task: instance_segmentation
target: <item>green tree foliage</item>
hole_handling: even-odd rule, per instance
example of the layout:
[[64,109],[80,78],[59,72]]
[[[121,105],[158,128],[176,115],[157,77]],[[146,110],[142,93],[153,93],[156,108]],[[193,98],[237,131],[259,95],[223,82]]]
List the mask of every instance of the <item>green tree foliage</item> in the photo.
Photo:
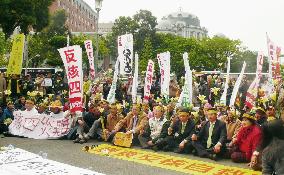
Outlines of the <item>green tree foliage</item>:
[[151,42],[154,41],[155,37],[157,22],[157,18],[153,16],[151,12],[147,10],[140,10],[138,13],[133,16],[133,18],[134,22],[138,24],[139,27],[134,37],[135,37],[135,50],[140,54],[143,47],[144,41],[148,36],[148,39],[152,38]]
[[[254,73],[256,72],[257,66],[257,52],[248,50],[245,49],[245,50],[240,53],[237,57],[233,57],[233,58],[231,61],[231,72],[240,72],[242,67],[243,62],[245,61],[247,65],[246,68],[245,72]],[[263,72],[268,72],[269,66],[268,60],[266,56],[263,63],[262,73]]]
[[11,47],[11,42],[10,40],[6,40],[5,35],[3,32],[0,32],[0,64],[1,68],[3,66],[5,67],[8,63],[7,54],[8,54]]
[[[238,40],[231,40],[227,38],[221,37],[205,38],[200,40],[193,38],[185,38],[169,34],[164,34],[160,33],[156,34],[156,38],[155,46],[154,55],[158,53],[169,51],[171,54],[171,72],[175,72],[179,76],[183,76],[184,72],[184,65],[182,55],[185,51],[189,53],[189,61],[191,68],[198,71],[205,70],[214,70],[219,68],[219,63],[221,63],[224,67],[228,56],[229,57],[236,56],[240,54],[240,49],[241,42]],[[140,64],[144,64],[143,62]],[[141,65],[142,67],[145,65]]]
[[29,32],[29,28],[32,27],[38,31],[40,31],[45,27],[48,25],[48,13],[49,9],[48,8],[51,4],[53,0],[1,0],[0,5],[0,25],[6,35],[6,37],[9,37],[17,26],[20,26],[22,32],[26,34]]
[[156,29],[155,28],[157,24],[157,18],[153,16],[151,12],[146,10],[140,10],[139,12],[132,17],[128,17],[122,16],[116,19],[114,23],[114,25],[112,29],[112,33],[106,37],[107,45],[110,49],[110,53],[114,56],[116,57],[117,55],[117,37],[121,35],[123,35],[127,33],[132,33],[134,36],[134,50],[140,55],[143,48],[143,46],[145,38],[149,37],[152,43],[154,41]]
[[[60,66],[64,65],[57,50],[58,49],[63,47],[67,45],[67,39],[68,29],[65,24],[67,18],[64,10],[60,10],[55,13],[55,14],[51,16],[50,24],[41,32],[34,35],[29,36],[29,66],[36,67],[44,65],[42,64],[44,63],[51,66]],[[39,57],[36,55],[40,55]]]
[[142,52],[141,50],[141,54],[139,58],[139,71],[141,72],[146,70],[148,64],[148,60],[151,59],[157,63],[157,60],[153,58],[155,58],[153,51],[153,49],[151,41],[149,37],[147,37],[144,42]]

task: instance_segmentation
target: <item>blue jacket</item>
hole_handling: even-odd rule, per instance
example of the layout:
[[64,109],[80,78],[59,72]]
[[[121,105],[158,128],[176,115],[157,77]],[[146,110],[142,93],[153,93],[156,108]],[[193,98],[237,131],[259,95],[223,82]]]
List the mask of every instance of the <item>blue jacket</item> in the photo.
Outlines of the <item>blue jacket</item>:
[[13,120],[14,120],[13,112],[9,110],[6,108],[6,110],[5,108],[2,116],[0,116],[0,123],[3,123],[5,119],[10,118]]

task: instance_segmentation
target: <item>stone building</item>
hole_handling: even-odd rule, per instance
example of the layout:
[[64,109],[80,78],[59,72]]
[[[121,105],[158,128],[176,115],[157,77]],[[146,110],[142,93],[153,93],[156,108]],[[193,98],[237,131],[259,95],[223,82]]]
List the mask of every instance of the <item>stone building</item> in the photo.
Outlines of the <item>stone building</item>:
[[187,38],[194,37],[200,39],[207,36],[208,31],[205,27],[201,27],[200,25],[200,21],[197,16],[194,15],[180,10],[180,11],[169,14],[163,17],[158,23],[157,28],[157,32],[165,33],[169,33]]

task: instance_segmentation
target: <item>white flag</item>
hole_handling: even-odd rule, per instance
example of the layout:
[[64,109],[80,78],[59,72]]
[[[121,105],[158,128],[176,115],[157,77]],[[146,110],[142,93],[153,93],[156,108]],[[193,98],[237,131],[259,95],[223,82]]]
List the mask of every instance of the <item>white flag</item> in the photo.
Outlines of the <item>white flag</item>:
[[225,87],[222,95],[220,99],[220,104],[222,104],[226,105],[226,100],[228,87],[229,81],[230,67],[230,58],[228,58],[227,61],[228,61],[227,66],[227,71],[226,78]]
[[188,97],[189,99],[189,101],[192,105],[192,94],[193,92],[192,87],[193,89],[192,84],[192,72],[189,65],[188,58],[188,53],[184,53],[183,56],[184,63],[185,69],[185,85],[187,88],[189,97]]
[[238,78],[234,87],[230,101],[230,106],[234,106],[236,97],[242,80],[243,79],[244,71],[246,67],[246,62],[244,62],[242,68],[241,72]]
[[118,73],[119,59],[117,59],[115,66],[115,70],[114,72],[112,84],[107,97],[107,101],[111,104],[115,102],[115,96],[116,92],[115,94],[117,82],[118,77]]
[[135,57],[135,68],[134,75],[132,83],[133,83],[132,86],[132,102],[135,103],[136,103],[137,96],[138,80],[138,55],[136,52]]
[[170,74],[170,52],[163,52],[165,53],[160,53],[157,58],[159,63],[160,69],[161,78],[160,82],[161,86],[161,96],[166,98],[169,97],[169,92]]
[[132,68],[133,62],[133,35],[131,34],[127,34],[118,37],[118,54],[120,65],[120,74],[123,75],[128,75],[132,74],[133,66]]

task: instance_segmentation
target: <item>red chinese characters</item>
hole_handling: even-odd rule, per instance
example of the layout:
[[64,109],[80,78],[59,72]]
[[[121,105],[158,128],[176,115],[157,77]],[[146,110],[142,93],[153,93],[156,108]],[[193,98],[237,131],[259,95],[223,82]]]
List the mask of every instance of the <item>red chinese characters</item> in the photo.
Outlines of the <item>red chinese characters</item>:
[[[70,111],[72,112],[81,111],[82,109],[83,87],[83,83],[82,62],[82,49],[78,46],[69,46],[71,47],[67,47],[60,49],[59,50],[60,54],[63,60],[66,73],[68,79],[69,93]],[[88,50],[92,46],[91,42],[87,42],[89,43],[86,43],[86,50],[88,47]]]
[[154,62],[151,60],[150,59],[148,63],[147,70],[145,79],[144,94],[144,100],[147,100],[145,101],[149,100],[151,87],[152,85],[153,80],[154,66]]
[[74,49],[69,50],[65,51],[64,51],[66,58],[67,63],[74,62],[76,62],[74,51]]

